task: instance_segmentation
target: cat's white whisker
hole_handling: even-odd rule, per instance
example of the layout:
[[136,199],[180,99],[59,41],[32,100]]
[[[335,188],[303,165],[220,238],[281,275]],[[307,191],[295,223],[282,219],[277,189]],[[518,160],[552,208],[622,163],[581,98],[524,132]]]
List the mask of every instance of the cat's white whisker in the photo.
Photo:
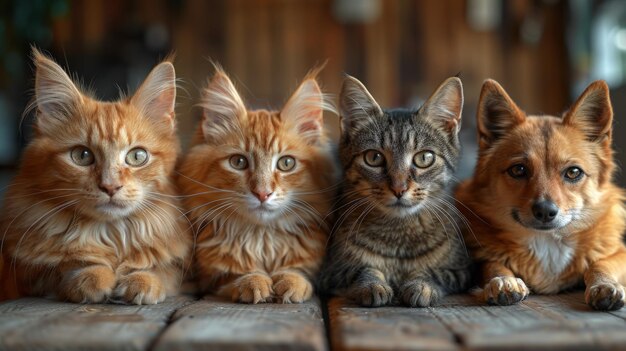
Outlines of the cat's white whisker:
[[[464,224],[466,228],[470,233],[478,244],[479,246],[483,246],[477,238],[472,228],[472,226],[470,222],[456,206],[450,202],[442,198],[440,198],[430,195],[435,199],[436,199],[445,203],[449,206],[450,210],[451,208],[461,220]],[[453,197],[449,195],[444,192],[442,195],[446,196],[458,202],[462,205],[464,206],[461,202],[457,200]],[[468,207],[467,209],[471,212],[471,211]],[[480,220],[484,222],[481,218]]]
[[29,226],[26,230],[20,237],[19,241],[16,245],[15,252],[13,256],[13,267],[16,268],[16,261],[19,256],[19,252],[21,244],[33,227],[39,223],[46,218],[51,218],[59,212],[71,206],[75,205],[79,201],[75,200],[70,200],[54,207],[42,215]]
[[192,178],[180,172],[176,171],[174,172],[188,180],[192,181],[194,183],[207,188],[210,189],[212,189],[219,192],[232,193],[236,193],[235,191],[231,190],[220,189],[206,184]]
[[6,226],[5,231],[4,231],[2,240],[0,243],[0,254],[2,254],[3,250],[4,243],[8,232],[11,227],[16,220],[17,220],[28,211],[33,208],[43,203],[61,198],[72,196],[74,196],[77,194],[63,194],[65,195],[61,195],[45,199],[32,204],[23,210],[15,216],[13,218],[10,223]]

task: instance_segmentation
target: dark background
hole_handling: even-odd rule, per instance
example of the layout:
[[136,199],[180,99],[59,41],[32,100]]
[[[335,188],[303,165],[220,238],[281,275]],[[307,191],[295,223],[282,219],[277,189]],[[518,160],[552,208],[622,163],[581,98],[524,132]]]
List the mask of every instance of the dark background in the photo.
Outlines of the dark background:
[[[251,106],[280,108],[310,67],[329,60],[320,77],[326,92],[338,94],[343,72],[361,79],[382,106],[417,106],[447,77],[459,74],[464,84],[466,100],[462,136],[464,156],[458,178],[471,176],[475,159],[475,109],[482,82],[487,78],[497,79],[521,107],[529,113],[560,114],[594,79],[605,79],[610,83],[616,115],[614,132],[620,165],[624,164],[626,99],[626,1],[548,0],[416,0],[248,0],[214,1],[192,0],[150,1],[97,0],[85,1],[56,0],[0,1],[0,186],[4,186],[18,163],[20,150],[29,140],[31,118],[21,121],[21,114],[32,95],[33,69],[29,56],[31,43],[48,52],[86,86],[94,89],[100,98],[110,100],[118,98],[118,87],[132,92],[152,67],[171,52],[176,52],[175,67],[181,79],[177,111],[181,140],[186,146],[199,118],[199,111],[194,106],[198,100],[199,90],[212,72],[210,60],[218,61],[234,79],[241,93]],[[337,118],[329,115],[327,123],[332,135],[337,135]],[[619,182],[626,184],[621,173]]]

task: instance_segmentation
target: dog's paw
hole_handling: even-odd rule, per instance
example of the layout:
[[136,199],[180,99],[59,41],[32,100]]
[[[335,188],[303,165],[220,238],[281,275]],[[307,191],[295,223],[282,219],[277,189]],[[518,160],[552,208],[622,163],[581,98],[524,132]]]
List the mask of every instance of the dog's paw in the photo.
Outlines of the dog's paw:
[[369,307],[377,307],[386,305],[391,303],[394,295],[393,290],[389,285],[381,281],[371,281],[369,282],[361,282],[356,284],[350,289],[349,296],[351,299],[362,306]]
[[515,304],[527,298],[530,292],[525,283],[519,278],[502,276],[504,277],[496,277],[492,279],[485,285],[483,293],[486,302],[491,305],[500,305],[502,306]]
[[151,272],[140,271],[138,272],[134,272],[121,278],[114,292],[114,296],[127,303],[139,305],[157,304],[165,300],[166,294],[163,284],[160,278]]
[[98,303],[105,302],[112,293],[116,283],[116,277],[114,272],[108,267],[99,265],[95,265],[87,267],[68,273],[64,278],[61,284],[63,297],[72,302],[79,303]]
[[292,272],[285,272],[283,273],[279,273],[272,276],[273,284],[273,290],[278,301],[286,304],[291,303],[301,303],[311,298],[313,291],[313,286],[307,279],[300,274]]
[[400,290],[400,293],[403,303],[411,307],[427,307],[436,305],[443,294],[439,287],[426,281],[421,279],[418,279],[405,283]]
[[272,287],[273,282],[271,278],[265,274],[259,273],[250,273],[239,278],[233,283],[232,294],[232,299],[234,302],[238,302],[254,304],[268,302],[270,299],[273,292]]
[[603,282],[591,286],[586,289],[585,298],[586,303],[596,310],[609,311],[621,309],[624,305],[624,301],[626,294],[623,286],[616,282]]

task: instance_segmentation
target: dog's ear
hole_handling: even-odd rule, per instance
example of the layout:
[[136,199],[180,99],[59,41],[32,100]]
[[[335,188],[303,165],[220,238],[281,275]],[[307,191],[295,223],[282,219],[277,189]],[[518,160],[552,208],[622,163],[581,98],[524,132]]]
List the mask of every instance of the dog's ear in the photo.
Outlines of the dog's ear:
[[563,119],[563,124],[572,126],[583,132],[590,141],[595,142],[600,142],[606,140],[611,141],[613,112],[609,95],[609,89],[605,81],[595,81],[589,85],[565,115]]
[[489,147],[494,142],[503,136],[508,131],[515,126],[521,124],[526,118],[524,112],[520,110],[502,87],[494,80],[488,79],[483,84],[478,105],[477,120],[479,139],[479,146],[481,150]]

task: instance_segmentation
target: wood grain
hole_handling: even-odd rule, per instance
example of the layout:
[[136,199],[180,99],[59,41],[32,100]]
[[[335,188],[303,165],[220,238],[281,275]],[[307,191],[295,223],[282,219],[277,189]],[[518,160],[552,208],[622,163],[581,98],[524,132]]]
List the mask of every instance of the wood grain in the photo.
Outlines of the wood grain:
[[[521,305],[504,307],[482,307],[487,313],[477,318],[476,307],[459,307],[452,309],[456,314],[471,321],[462,327],[462,318],[456,319],[451,314],[439,317],[458,333],[460,341],[469,349],[517,349],[540,350],[562,350],[571,349],[584,350],[623,349],[626,345],[626,324],[624,320],[610,313],[594,311],[584,303],[584,297],[582,291],[551,296],[532,296]],[[475,329],[478,324],[480,329]]]
[[[318,301],[292,305],[270,304],[252,305],[238,304],[212,297],[197,301],[189,297],[168,298],[164,304],[147,306],[70,304],[37,298],[26,298],[0,304],[0,350],[303,350],[328,350],[321,307]],[[328,304],[331,342],[334,350],[626,350],[626,309],[612,312],[593,311],[585,304],[582,291],[551,296],[532,296],[521,304],[503,307],[485,305],[471,295],[448,296],[440,306],[422,309],[401,307],[363,308],[334,297]]]
[[170,297],[162,304],[145,306],[101,304],[86,305],[67,303],[39,298],[27,298],[0,303],[0,350],[146,350],[165,327],[172,313],[180,307],[192,301],[188,296]]
[[286,305],[278,304],[265,304],[253,305],[237,304],[214,297],[207,298],[184,307],[175,313],[171,326],[164,332],[155,345],[155,350],[266,350],[314,350],[319,351],[327,349],[322,312],[319,302],[315,300],[307,303]]
[[552,296],[532,296],[523,303],[512,306],[487,306],[471,295],[448,296],[440,307],[421,309],[410,309],[401,307],[369,308],[356,307],[340,299],[332,299],[329,305],[332,343],[335,350],[450,350],[454,349],[471,350],[557,350],[574,349],[581,350],[626,349],[626,311],[622,310],[610,313],[593,311],[585,304],[582,291]]
[[440,322],[430,309],[398,307],[366,308],[357,306],[339,298],[333,298],[329,304],[329,314],[332,346],[334,350],[457,350],[458,346],[453,335],[444,324]]

